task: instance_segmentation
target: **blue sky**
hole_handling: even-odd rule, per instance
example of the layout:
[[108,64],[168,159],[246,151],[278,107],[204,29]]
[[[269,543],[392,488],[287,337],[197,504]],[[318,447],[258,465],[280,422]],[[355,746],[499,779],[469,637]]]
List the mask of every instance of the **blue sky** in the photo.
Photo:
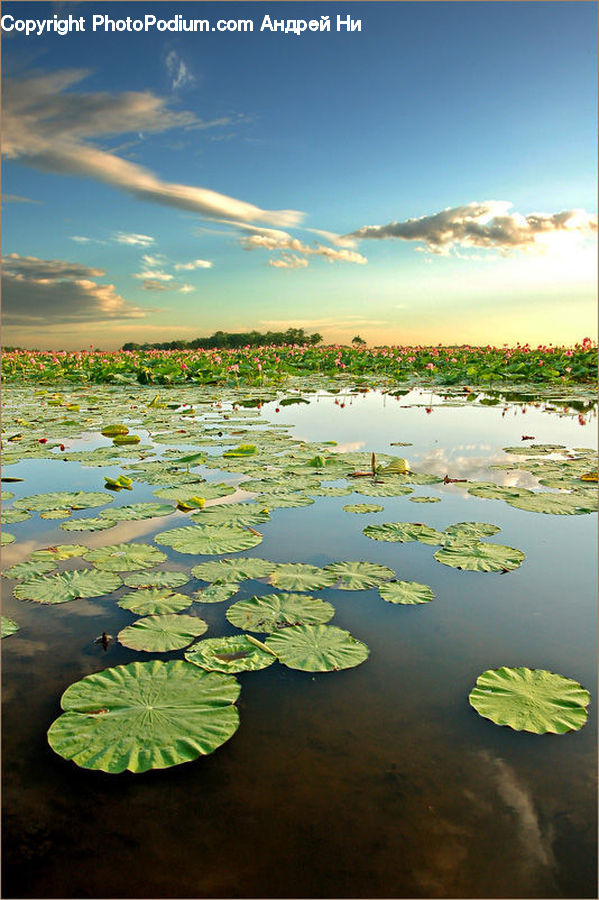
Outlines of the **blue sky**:
[[[2,3],[2,14],[23,20],[84,15],[87,33],[28,35],[3,33],[3,226],[5,343],[68,348],[90,343],[113,349],[125,341],[189,338],[214,331],[296,327],[320,331],[327,340],[349,342],[357,332],[370,343],[434,343],[573,342],[596,331],[596,4],[542,1],[531,3],[138,3]],[[154,13],[158,18],[252,19],[253,33],[92,33],[94,12],[120,19]],[[264,14],[287,20],[331,16],[332,32],[285,34],[259,31]],[[336,15],[362,20],[362,32],[335,32]]]

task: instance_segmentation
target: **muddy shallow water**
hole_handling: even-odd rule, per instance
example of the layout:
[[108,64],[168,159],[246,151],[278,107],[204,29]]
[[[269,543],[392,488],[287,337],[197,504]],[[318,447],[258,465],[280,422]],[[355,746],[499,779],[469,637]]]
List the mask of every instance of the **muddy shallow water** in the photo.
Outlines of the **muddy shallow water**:
[[[170,769],[138,775],[86,771],[57,756],[46,743],[46,729],[60,713],[59,698],[67,686],[87,674],[137,659],[182,657],[182,652],[149,655],[112,642],[106,651],[93,641],[103,630],[115,635],[133,619],[111,596],[50,607],[14,599],[14,582],[3,578],[3,613],[19,621],[20,632],[2,641],[3,739],[3,897],[214,898],[219,897],[596,897],[596,645],[596,515],[543,515],[472,496],[460,484],[415,486],[414,494],[441,497],[440,503],[413,504],[408,497],[319,496],[311,507],[272,510],[271,520],[259,526],[264,542],[246,554],[273,560],[322,564],[359,558],[392,567],[400,579],[431,585],[436,599],[422,606],[396,606],[383,602],[376,591],[315,591],[336,607],[334,621],[371,647],[368,661],[355,669],[314,675],[275,665],[262,671],[241,673],[240,726],[233,738],[208,757]],[[488,464],[507,461],[500,448],[521,443],[522,434],[534,435],[537,442],[590,448],[596,441],[594,421],[528,404],[441,406],[432,394],[415,391],[398,399],[378,394],[312,397],[308,406],[265,404],[260,415],[272,424],[290,423],[295,438],[338,441],[338,449],[397,453],[423,472],[530,486],[537,483],[527,471],[488,470]],[[502,665],[549,669],[575,679],[592,692],[588,724],[575,734],[538,736],[496,726],[476,714],[466,699],[479,673]],[[419,521],[439,529],[468,519],[500,525],[498,541],[526,552],[523,566],[504,575],[458,571],[436,563],[432,546],[368,541],[361,529],[374,522]],[[2,550],[5,567],[35,548],[69,541],[99,546],[133,538],[150,543],[154,534],[188,521],[179,512],[170,518],[124,523],[103,533],[65,533],[55,521],[38,518],[6,527],[18,540]],[[102,489],[102,475],[124,470],[34,459],[7,467],[6,473],[26,480],[7,486],[19,497],[39,491]],[[211,637],[235,633],[221,604],[197,606]],[[385,512],[360,516],[343,512],[343,504],[378,502]],[[152,485],[138,484],[118,504],[154,499]],[[174,567],[188,568],[200,559],[167,550]],[[245,581],[235,601],[264,590],[261,582]],[[240,479],[211,469],[207,478],[235,482]],[[183,593],[203,586],[193,578]],[[390,447],[399,440],[413,446]]]

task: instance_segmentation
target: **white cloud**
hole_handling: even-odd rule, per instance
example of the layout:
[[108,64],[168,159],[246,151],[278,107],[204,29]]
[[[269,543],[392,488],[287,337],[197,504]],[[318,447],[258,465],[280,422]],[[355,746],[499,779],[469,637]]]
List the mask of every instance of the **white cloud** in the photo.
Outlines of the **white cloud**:
[[188,66],[178,54],[175,50],[171,50],[166,57],[165,63],[168,74],[171,80],[171,86],[174,90],[184,87],[193,83],[195,79],[191,71]]
[[1,199],[3,203],[28,203],[39,204],[41,201],[36,200],[16,194],[4,193]]
[[185,294],[190,293],[195,291],[195,287],[193,285],[185,283],[184,285],[183,283],[179,289],[179,292]]
[[160,270],[145,270],[139,273],[135,273],[131,276],[141,280],[148,279],[163,282],[167,282],[173,280],[173,275]]
[[155,254],[151,255],[147,254],[142,254],[142,260],[146,265],[151,266],[159,266],[163,265],[166,261],[166,257],[162,254]]
[[33,257],[23,257],[13,253],[3,258],[2,290],[3,296],[3,319],[8,326],[21,326],[39,329],[58,324],[100,322],[123,319],[144,318],[146,311],[129,303],[117,293],[113,284],[98,284],[96,280],[106,274],[103,270],[61,260],[44,260]]
[[250,203],[197,186],[164,181],[147,169],[102,148],[92,141],[105,136],[161,132],[174,128],[207,127],[209,123],[202,122],[193,113],[170,110],[164,100],[147,91],[110,94],[106,92],[84,93],[73,89],[89,74],[83,70],[64,70],[27,78],[4,79],[3,114],[3,151],[6,157],[43,171],[88,177],[121,190],[137,198],[196,213],[206,217],[246,222],[257,221],[288,227],[299,222],[303,214],[293,210],[264,210]]
[[382,225],[364,226],[348,235],[357,239],[383,239],[392,238],[410,241],[422,241],[429,252],[445,254],[458,247],[492,249],[506,253],[514,250],[525,249],[545,249],[547,237],[559,233],[566,235],[590,233],[597,230],[597,217],[578,209],[564,210],[557,213],[532,213],[525,216],[509,212],[513,204],[509,202],[490,200],[442,210],[435,214]]
[[205,269],[213,267],[213,262],[201,259],[197,259],[186,263],[179,263],[174,265],[175,270],[182,270],[189,271],[197,269]]
[[[254,226],[240,225],[239,227],[245,234],[240,241],[241,245],[248,250],[259,249],[259,248],[271,251],[280,250],[292,251],[296,254],[321,256],[330,262],[339,261],[361,264],[367,264],[367,258],[353,250],[345,249],[337,249],[319,244],[308,245],[284,231]],[[284,264],[274,267],[287,268],[291,267]],[[270,260],[271,265],[278,260]],[[283,262],[289,254],[283,256]]]
[[149,246],[155,243],[155,239],[150,236],[142,234],[119,232],[114,235],[114,239],[119,243],[134,246],[142,246],[144,247]]
[[274,268],[281,268],[294,269],[307,267],[309,264],[307,259],[291,254],[283,254],[281,258],[277,259],[269,259],[269,265]]

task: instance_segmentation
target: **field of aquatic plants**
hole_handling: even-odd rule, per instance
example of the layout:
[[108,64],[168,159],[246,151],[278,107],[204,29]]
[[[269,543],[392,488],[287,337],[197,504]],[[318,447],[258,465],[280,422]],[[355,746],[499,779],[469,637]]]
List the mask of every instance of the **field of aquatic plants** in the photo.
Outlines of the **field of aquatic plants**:
[[[452,654],[491,595],[508,610],[514,597],[526,615],[547,551],[529,537],[538,532],[554,554],[563,544],[558,523],[590,520],[597,507],[597,456],[582,440],[549,440],[592,422],[597,410],[591,385],[557,380],[532,387],[533,375],[494,392],[460,384],[443,388],[373,390],[351,369],[361,352],[349,351],[345,370],[319,350],[324,375],[297,364],[282,388],[273,382],[284,366],[281,348],[245,357],[254,374],[227,371],[238,364],[219,354],[8,354],[15,381],[42,365],[37,384],[7,384],[4,397],[2,499],[3,603],[2,635],[16,660],[27,645],[22,671],[44,672],[40,635],[54,634],[61,665],[45,686],[60,684],[45,719],[30,723],[36,755],[44,738],[53,752],[43,765],[95,770],[124,778],[154,770],[202,766],[201,757],[218,756],[247,721],[250,735],[257,726],[243,700],[255,696],[254,684],[292,699],[311,685],[311,703],[327,703],[324,680],[347,679],[352,673],[388,665],[382,631],[410,658],[414,651],[401,641],[416,627],[426,641],[427,615],[462,596],[477,598],[444,652]],[[591,682],[579,674],[576,647],[545,651],[532,628],[519,626],[515,642],[503,639],[500,625],[492,652],[463,651],[464,671],[433,689],[424,675],[442,661],[412,662],[411,683],[424,722],[428,702],[433,722],[439,692],[468,717],[465,725],[490,752],[495,724],[522,742],[550,734],[567,746],[588,721]],[[491,447],[475,467],[462,457],[440,456],[434,442],[446,440],[451,421],[467,435],[475,418],[477,434],[510,433],[512,443]],[[360,441],[329,438],[321,420],[315,438],[293,436],[324,408],[341,416],[347,413],[366,436]],[[361,687],[363,712],[352,711],[354,722],[372,706],[377,688],[366,680]],[[159,387],[117,383],[138,376],[147,365]],[[377,420],[395,415],[383,449],[376,441]],[[370,375],[392,362],[370,350]],[[73,667],[61,630],[83,653]],[[214,382],[239,376],[239,385],[201,385],[209,369]],[[596,350],[573,348],[572,369]],[[424,454],[414,436],[424,427],[431,450]],[[410,707],[403,690],[387,702]],[[407,879],[403,895],[422,896]],[[468,381],[484,380],[482,362]],[[177,366],[172,385],[162,368]],[[309,350],[286,348],[304,360]],[[136,896],[151,896],[141,881]]]
[[597,375],[597,344],[587,338],[571,347],[517,345],[513,347],[442,347],[410,346],[373,348],[340,346],[272,346],[239,350],[119,351],[43,352],[11,349],[3,354],[1,371],[5,382],[31,380],[49,383],[61,381],[103,383],[134,382],[145,384],[280,384],[291,376],[321,375],[332,376],[340,373],[362,378],[378,387],[384,382],[424,380],[431,384],[492,384],[528,382],[538,384],[595,382]]

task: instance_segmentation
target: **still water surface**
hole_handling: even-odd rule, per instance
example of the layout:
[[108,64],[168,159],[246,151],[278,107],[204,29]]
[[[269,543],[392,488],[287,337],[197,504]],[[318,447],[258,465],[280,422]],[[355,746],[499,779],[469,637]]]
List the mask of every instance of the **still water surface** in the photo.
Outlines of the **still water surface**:
[[[231,740],[209,757],[168,770],[115,776],[83,770],[53,754],[44,733],[60,712],[59,697],[70,683],[105,667],[151,657],[112,643],[106,652],[92,641],[104,630],[114,635],[133,619],[110,598],[77,601],[52,608],[13,599],[13,583],[3,579],[3,611],[22,625],[18,634],[2,642],[4,859],[3,897],[214,898],[592,897],[596,896],[596,515],[558,516],[532,513],[469,495],[458,485],[417,485],[413,493],[441,497],[441,503],[416,505],[406,497],[325,496],[306,509],[274,509],[270,521],[259,527],[265,539],[249,556],[322,565],[342,559],[364,559],[392,567],[400,579],[430,584],[436,595],[432,603],[408,608],[383,602],[376,591],[315,591],[335,606],[334,623],[368,644],[371,657],[357,669],[313,675],[279,666],[241,674],[240,728]],[[293,437],[337,441],[342,448],[402,454],[420,471],[532,485],[530,474],[487,469],[488,464],[507,460],[500,448],[520,443],[524,433],[540,442],[593,447],[595,427],[528,405],[444,407],[416,391],[397,400],[374,393],[351,398],[319,397],[306,406],[262,408],[266,421],[290,423]],[[549,669],[577,680],[592,692],[588,724],[576,734],[536,736],[499,727],[476,715],[466,700],[478,674],[501,665]],[[436,563],[430,545],[371,542],[361,532],[367,523],[419,520],[439,529],[464,520],[493,522],[502,528],[496,540],[525,551],[524,565],[506,575],[461,572]],[[4,550],[5,567],[35,548],[72,540],[98,546],[133,537],[149,542],[154,534],[179,523],[174,518],[122,524],[101,534],[66,534],[53,522],[35,518],[10,527],[18,542]],[[44,490],[98,489],[98,469],[34,460],[9,467],[26,482],[10,486],[18,497]],[[198,607],[212,637],[236,632],[225,619],[226,603]],[[381,503],[384,513],[349,515],[341,506],[359,502]],[[151,485],[139,485],[119,503],[154,499]],[[245,581],[235,601],[265,590],[263,583]],[[188,567],[199,560],[168,551],[174,564]],[[393,441],[410,441],[410,448],[389,447]],[[183,592],[204,586],[193,579]],[[158,658],[181,658],[181,651]]]

